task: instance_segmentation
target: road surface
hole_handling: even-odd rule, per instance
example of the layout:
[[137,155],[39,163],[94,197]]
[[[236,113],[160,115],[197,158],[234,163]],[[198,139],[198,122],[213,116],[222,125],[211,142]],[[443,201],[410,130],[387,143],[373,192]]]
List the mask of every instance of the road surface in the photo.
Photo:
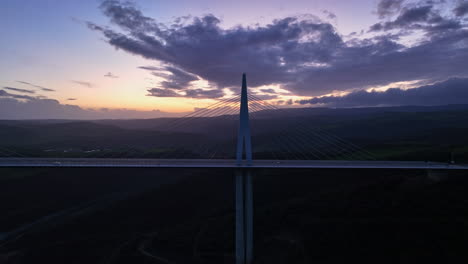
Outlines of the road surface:
[[221,159],[214,159],[210,160],[206,159],[123,159],[77,158],[0,158],[0,167],[87,167],[91,168],[96,167],[106,167],[110,168],[115,167],[129,168],[138,167],[165,168],[272,168],[299,169],[303,168],[314,169],[326,168],[349,169],[423,169],[464,170],[468,170],[468,164],[454,164],[434,162],[414,161],[353,161],[341,160],[337,161],[301,160],[254,160],[252,164],[243,163],[238,165],[235,160]]

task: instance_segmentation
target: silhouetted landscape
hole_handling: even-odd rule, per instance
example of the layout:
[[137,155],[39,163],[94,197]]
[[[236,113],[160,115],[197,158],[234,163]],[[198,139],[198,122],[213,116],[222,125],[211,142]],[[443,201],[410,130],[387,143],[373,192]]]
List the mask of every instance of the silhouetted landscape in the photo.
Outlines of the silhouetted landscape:
[[[288,137],[295,138],[296,128],[305,125],[321,129],[357,144],[369,151],[379,160],[422,160],[447,162],[453,159],[459,162],[468,162],[468,152],[466,147],[468,142],[468,105],[451,105],[426,107],[417,106],[338,109],[315,108],[260,111],[252,114],[252,140],[254,144],[253,150],[257,158],[277,158],[265,149],[277,152],[283,151],[271,139],[275,137],[284,137],[284,132],[288,129]],[[235,153],[235,139],[237,131],[237,120],[235,115],[228,117],[202,117],[192,120],[181,126],[168,126],[176,119],[164,118],[157,119],[80,121],[62,120],[0,121],[0,136],[3,140],[0,146],[15,152],[0,152],[4,156],[20,154],[39,157],[86,157],[151,158],[181,156],[177,147],[184,146],[186,157],[208,158],[211,153],[203,152],[211,147],[224,150],[214,158],[233,158]],[[208,147],[200,149],[200,144]]]
[[[147,253],[176,263],[232,263],[234,259],[233,172],[228,170],[138,169],[75,169],[53,168],[49,169],[1,169],[1,185],[2,233],[18,229],[47,215],[61,212],[57,216],[29,228],[25,233],[2,246],[0,260],[4,263],[136,263],[159,262]],[[465,188],[468,179],[465,172],[452,172],[431,178],[423,171],[345,170],[258,170],[254,179],[255,197],[255,233],[256,263],[342,263],[350,259],[358,259],[363,263],[410,263],[422,261],[433,263],[448,261],[466,261],[468,257],[465,246],[468,241],[466,232],[468,195]]]

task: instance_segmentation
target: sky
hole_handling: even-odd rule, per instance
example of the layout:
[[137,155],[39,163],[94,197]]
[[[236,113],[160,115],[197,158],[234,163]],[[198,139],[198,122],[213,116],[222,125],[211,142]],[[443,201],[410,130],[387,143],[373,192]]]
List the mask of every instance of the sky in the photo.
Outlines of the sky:
[[247,73],[249,92],[279,107],[348,107],[412,105],[468,104],[468,0],[278,0],[234,1],[212,0],[151,0],[129,1],[107,0],[1,0],[0,8],[0,119],[70,118],[74,119],[127,118],[147,118],[180,115],[209,105],[239,92],[242,72]]

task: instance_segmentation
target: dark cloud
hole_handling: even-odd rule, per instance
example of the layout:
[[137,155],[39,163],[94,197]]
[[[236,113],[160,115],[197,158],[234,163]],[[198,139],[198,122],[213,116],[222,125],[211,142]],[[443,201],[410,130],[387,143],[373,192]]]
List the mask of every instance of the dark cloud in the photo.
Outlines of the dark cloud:
[[140,66],[137,68],[151,71],[155,71],[157,72],[162,70],[162,68],[153,66]]
[[435,105],[458,104],[468,104],[468,78],[454,78],[446,81],[411,89],[405,90],[398,88],[392,88],[383,92],[373,91],[356,91],[344,96],[329,96],[297,101],[301,104],[317,104],[332,107],[350,107],[373,106],[390,106],[413,105]]
[[384,29],[384,27],[382,23],[377,23],[373,25],[372,25],[369,30],[370,32],[375,31],[380,31]]
[[23,89],[11,87],[2,87],[5,89],[18,92],[23,93],[33,94],[36,92],[33,90]]
[[50,92],[54,92],[55,90],[54,89],[46,88],[42,87],[41,90],[43,91]]
[[278,97],[277,95],[273,94],[252,94],[255,96],[255,100],[263,100],[261,101],[266,100],[277,99]]
[[191,87],[190,83],[200,79],[195,75],[187,72],[175,67],[171,66],[156,67],[154,66],[141,66],[137,68],[150,71],[154,76],[161,77],[165,80],[160,83],[160,87],[150,89],[148,96],[163,97],[180,97],[203,98],[217,98],[225,96],[220,90],[205,90]]
[[277,92],[273,89],[269,88],[265,89],[260,89],[261,92],[266,93],[273,93],[273,94]]
[[[327,63],[332,57],[336,47],[344,44],[331,24],[291,17],[275,21],[271,24],[264,27],[254,28],[248,28],[240,27],[228,30],[220,29],[219,24],[220,20],[212,15],[193,19],[192,23],[185,25],[179,25],[154,31],[144,31],[149,27],[140,25],[149,23],[147,18],[141,17],[142,23],[136,23],[135,12],[131,11],[127,20],[119,18],[117,23],[128,35],[89,23],[89,28],[102,32],[110,44],[125,51],[151,59],[159,60],[182,72],[191,74],[183,84],[190,80],[196,80],[192,76],[198,76],[211,82],[219,88],[239,86],[239,76],[244,70],[256,78],[249,79],[250,85],[254,86],[271,83],[286,82],[294,79],[292,71],[303,69],[307,63]],[[116,1],[106,2],[106,12],[112,21],[118,20],[114,16],[123,16],[122,8],[116,8],[120,13],[112,13]],[[180,86],[178,82],[170,79],[163,87],[170,85]],[[188,77],[172,70],[173,75]],[[302,39],[310,39],[302,44]]]
[[185,96],[191,98],[219,98],[224,96],[224,94],[222,90],[214,89],[209,90],[197,89],[188,89],[190,90],[186,90],[186,92]]
[[186,89],[189,87],[190,82],[200,79],[198,77],[192,74],[172,66],[165,66],[160,68],[151,66],[141,66],[138,68],[152,71],[152,74],[158,77],[162,77],[166,80],[161,83],[162,88],[181,90]]
[[201,89],[187,89],[182,92],[176,92],[175,90],[171,89],[156,88],[152,88],[148,90],[147,89],[148,93],[147,96],[164,97],[178,97],[199,98],[197,99],[206,98],[219,98],[224,96],[224,94],[222,90],[214,89],[209,90]]
[[31,86],[37,88],[41,89],[42,91],[51,92],[55,91],[56,90],[52,89],[41,86],[28,82],[22,81],[16,81],[19,83]]
[[[170,25],[163,25],[144,15],[132,5],[118,1],[104,1],[101,7],[104,13],[118,29],[107,28],[88,22],[88,27],[101,33],[110,45],[129,53],[160,62],[163,67],[141,67],[164,79],[160,86],[149,90],[151,96],[208,96],[221,95],[222,88],[240,87],[240,74],[247,71],[249,86],[254,87],[264,85],[279,84],[284,88],[297,95],[323,95],[335,90],[343,90],[388,84],[394,82],[424,79],[435,81],[445,79],[451,76],[463,76],[468,74],[468,69],[464,66],[468,60],[468,31],[461,25],[460,21],[442,17],[430,2],[409,6],[399,1],[391,6],[395,11],[396,18],[392,21],[384,21],[373,27],[373,31],[383,31],[389,28],[403,30],[421,29],[427,33],[425,38],[411,46],[402,45],[399,38],[403,33],[381,35],[367,39],[353,39],[345,41],[331,24],[315,19],[300,17],[288,17],[276,20],[266,26],[237,27],[226,29],[220,27],[220,20],[212,15],[193,18],[182,23],[176,22]],[[191,88],[189,83],[200,78],[208,81],[211,87],[216,88],[219,92],[208,92]],[[381,1],[382,6],[389,5],[389,1]]]
[[427,6],[422,6],[403,9],[397,18],[393,21],[377,23],[370,27],[370,31],[375,31],[396,29],[401,28],[422,28],[422,24],[414,24],[420,22],[426,22],[433,21],[442,19],[436,14],[431,12],[433,5],[425,5]]
[[378,3],[377,8],[377,13],[380,18],[384,18],[393,15],[399,11],[404,0],[382,0]]
[[466,1],[462,1],[454,8],[453,12],[454,12],[456,16],[463,16],[467,14],[468,14],[468,2]]
[[448,20],[443,19],[438,23],[427,26],[425,29],[430,35],[435,35],[433,36],[441,35],[445,35],[451,31],[458,30],[462,28],[464,26],[459,22],[461,21],[453,20]]
[[21,95],[9,93],[8,92],[4,90],[0,90],[0,97],[5,97],[15,99],[31,100],[35,100],[37,97],[30,96],[26,95]]
[[405,9],[397,18],[393,23],[398,26],[403,26],[416,22],[423,22],[428,20],[430,16],[432,8],[431,4],[426,6],[416,7],[415,8]]
[[105,74],[104,77],[113,78],[118,78],[120,77],[115,75],[110,72],[109,72]]
[[135,30],[143,32],[151,30],[159,30],[152,18],[146,17],[137,9],[129,2],[125,2],[114,0],[106,0],[102,1],[101,8],[104,14],[110,18],[112,23],[114,23],[124,28],[131,30]]
[[74,101],[78,99],[75,98],[67,98],[67,101]]
[[[403,8],[401,2],[399,5],[399,12],[398,16],[395,20],[376,23],[370,27],[369,31],[373,32],[393,30],[402,30],[401,34],[408,34],[415,30],[421,30],[430,36],[432,35],[443,34],[448,31],[461,29],[463,25],[459,19],[455,19],[451,17],[442,17],[440,10],[435,6],[442,4],[446,2],[428,1],[423,1],[420,3],[413,3],[407,4]],[[459,14],[463,13],[463,4],[460,4],[460,9]],[[385,2],[392,2],[390,1],[383,1],[378,4]],[[457,8],[453,11],[457,14]]]
[[[287,105],[287,106],[295,104],[293,103],[295,102],[291,99],[287,99],[289,100],[279,100],[274,103],[277,105]],[[307,100],[302,100],[305,101]]]
[[81,81],[72,80],[71,82],[72,82],[79,85],[89,88],[92,88],[93,86],[93,84],[89,82]]
[[170,89],[156,88],[152,88],[148,90],[147,89],[148,93],[147,96],[162,97],[182,97],[183,95],[184,94],[180,94],[175,91]]
[[171,66],[158,67],[150,66],[140,66],[139,68],[151,71],[153,75],[166,79],[160,83],[160,87],[156,88],[149,89],[148,92],[149,92],[148,96],[163,97],[178,97],[201,98],[219,98],[224,96],[223,90],[215,89],[204,89],[194,88],[190,87],[190,83],[200,79],[195,75],[187,72],[175,67]]

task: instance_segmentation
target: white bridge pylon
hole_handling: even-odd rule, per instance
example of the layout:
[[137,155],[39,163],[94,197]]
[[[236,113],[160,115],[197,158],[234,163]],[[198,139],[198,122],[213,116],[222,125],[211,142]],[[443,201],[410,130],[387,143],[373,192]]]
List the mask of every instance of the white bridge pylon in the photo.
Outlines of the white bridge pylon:
[[[236,209],[235,246],[236,264],[251,264],[253,261],[253,198],[252,171],[247,168],[240,168],[236,171],[235,180],[235,205]],[[252,166],[252,156],[251,139],[249,117],[247,89],[246,76],[245,72],[242,77],[242,81],[239,126],[237,142],[236,161],[238,165],[246,164]]]

